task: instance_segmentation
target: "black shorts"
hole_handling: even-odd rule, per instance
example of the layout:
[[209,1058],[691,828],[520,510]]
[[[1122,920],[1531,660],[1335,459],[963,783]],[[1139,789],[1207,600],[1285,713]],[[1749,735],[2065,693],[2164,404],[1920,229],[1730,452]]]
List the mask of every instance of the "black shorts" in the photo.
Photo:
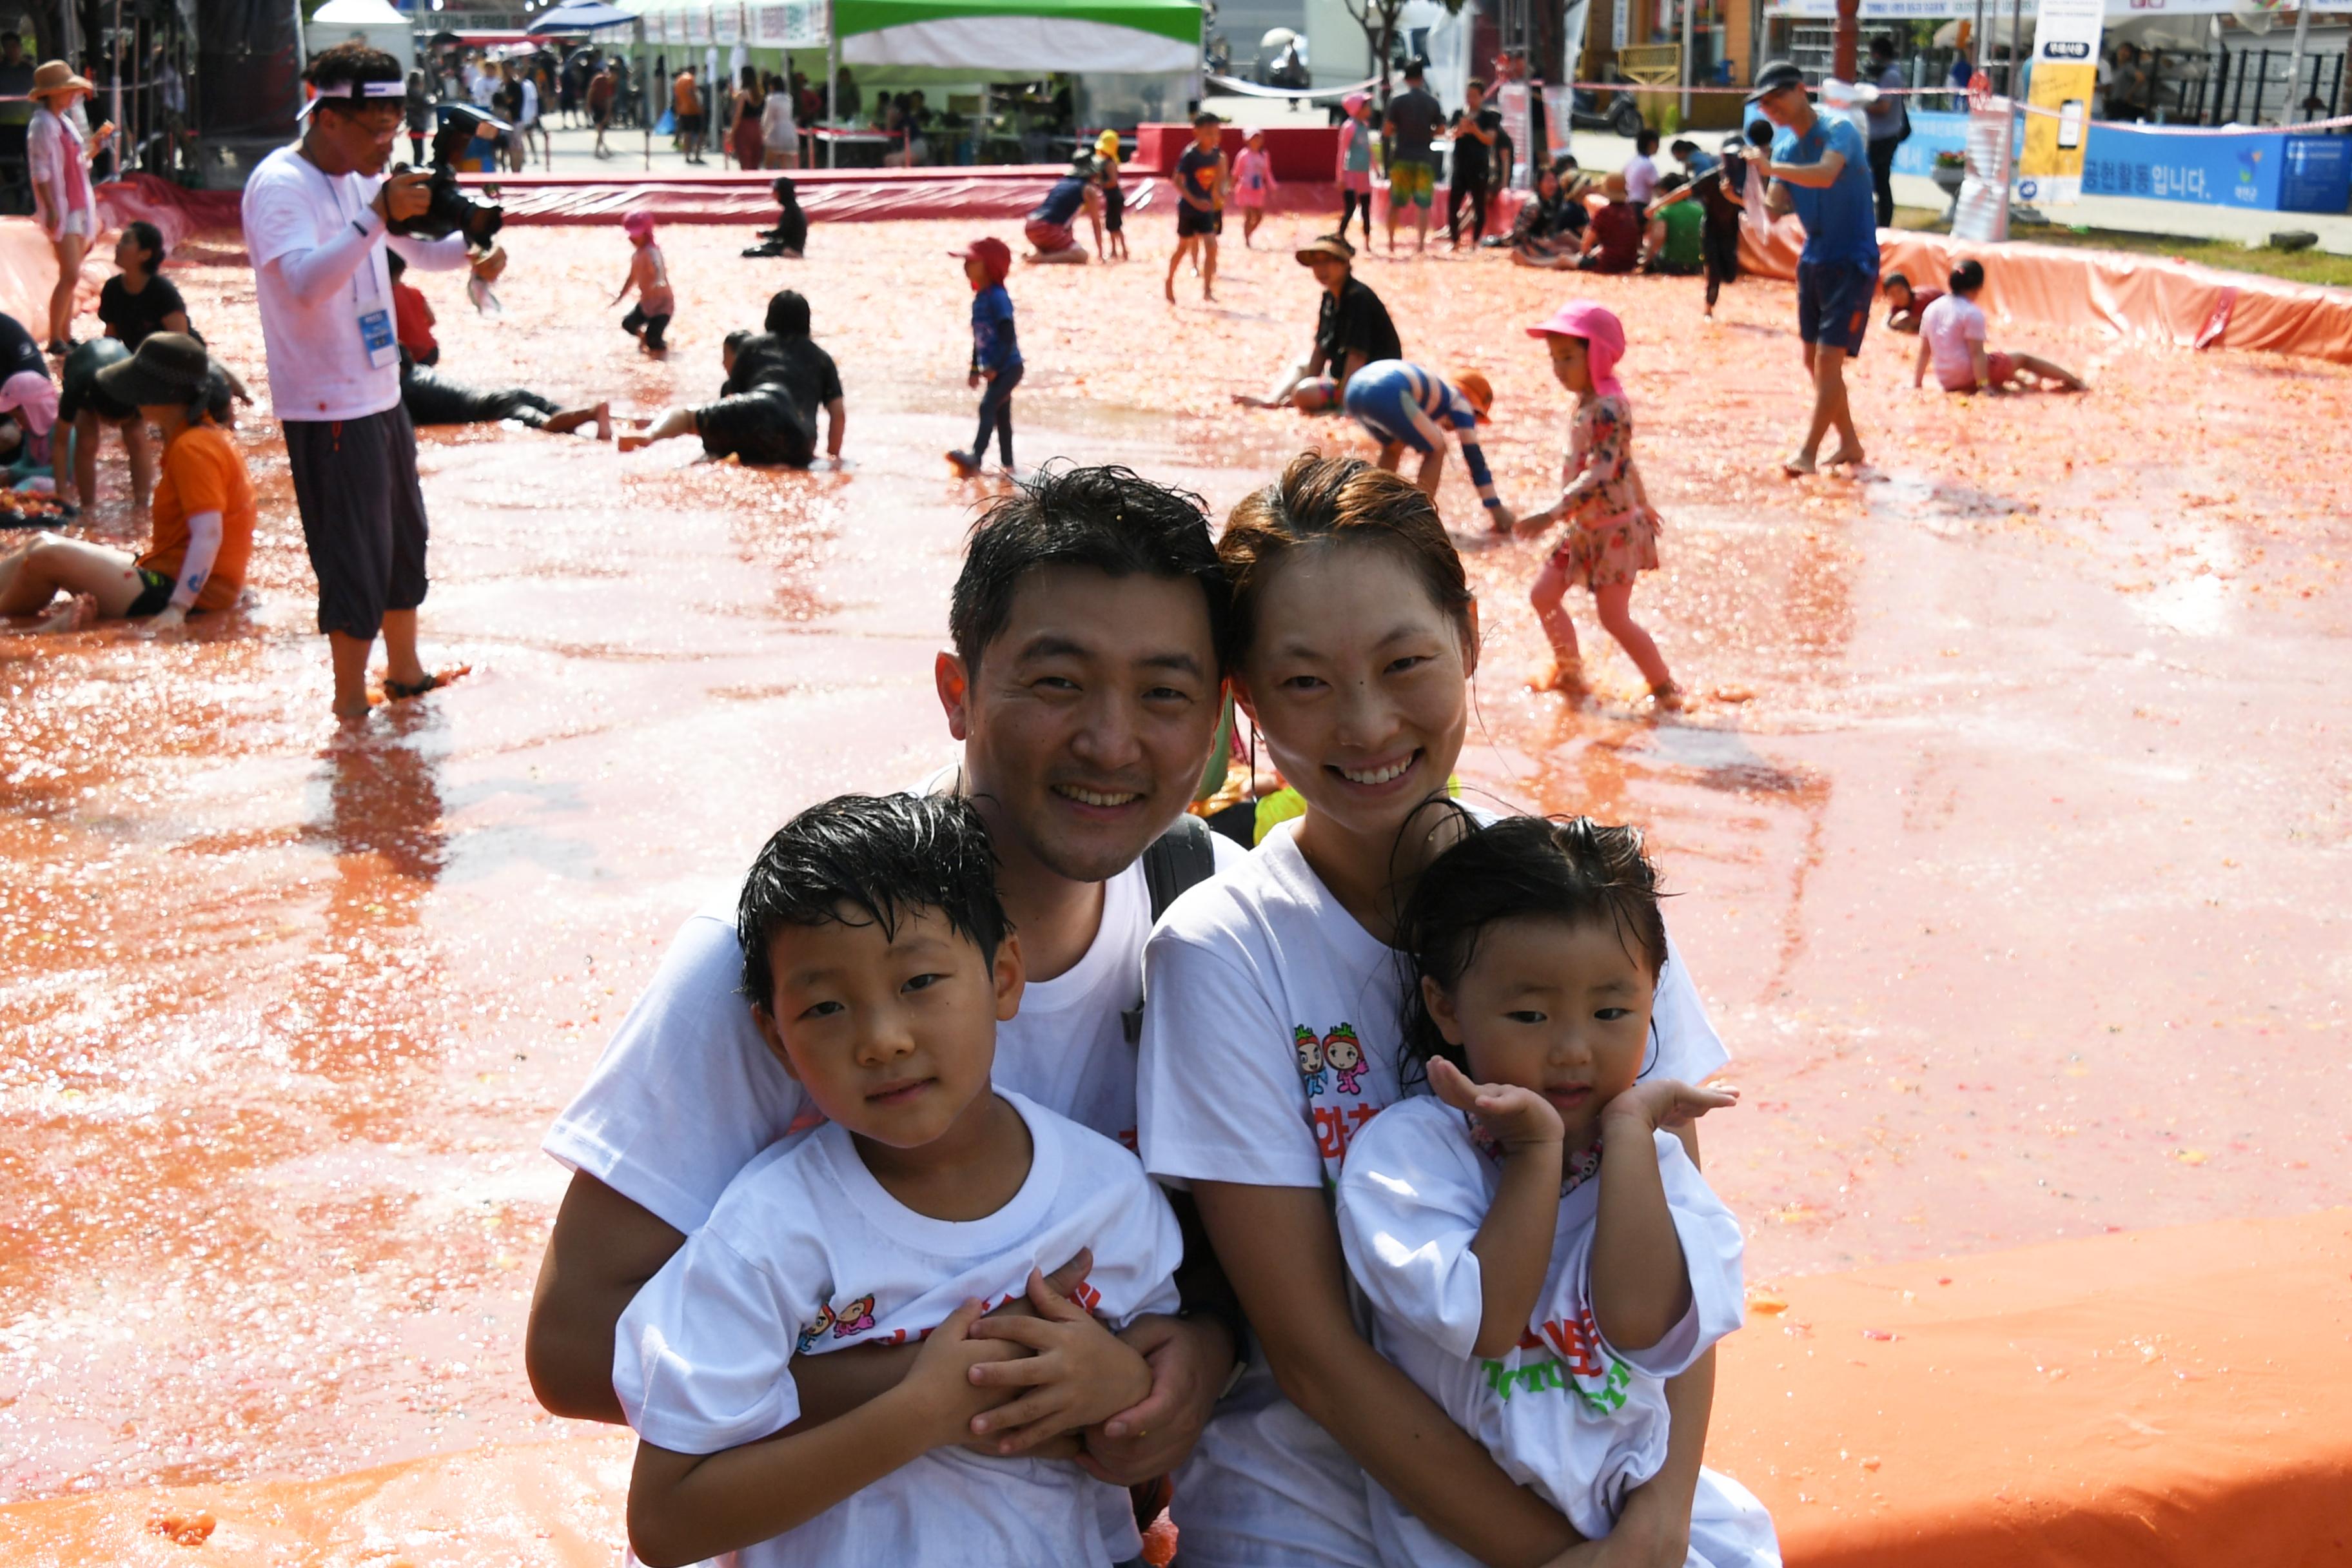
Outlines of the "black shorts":
[[1123,188],[1114,184],[1104,190],[1104,226],[1108,233],[1118,233],[1123,231],[1123,216],[1125,202]]
[[743,463],[779,464],[804,468],[814,459],[815,446],[815,411],[801,409],[789,391],[774,385],[757,385],[743,393],[725,397],[696,409],[697,426],[706,451],[714,457],[737,456]]
[[698,135],[704,132],[706,116],[702,114],[680,114],[676,117],[676,128],[681,135],[692,134]]
[[427,520],[417,473],[414,427],[404,407],[343,421],[285,421],[283,426],[297,503],[319,590],[318,629],[368,640],[377,636],[385,612],[413,610],[426,597]]
[[1222,233],[1222,210],[1203,210],[1180,201],[1177,210],[1177,233],[1179,237],[1213,237]]
[[95,380],[99,371],[131,357],[130,349],[112,337],[101,337],[80,343],[67,354],[59,370],[60,388],[58,416],[59,425],[70,425],[79,412],[88,411],[107,422],[118,424],[137,416],[137,408],[121,404],[101,390]]
[[135,569],[142,584],[142,591],[124,612],[125,618],[142,619],[159,614],[169,604],[173,588],[173,579],[140,565]]
[[1800,336],[1801,342],[1844,350],[1849,355],[1859,354],[1877,289],[1877,267],[1854,261],[1800,262],[1798,268]]

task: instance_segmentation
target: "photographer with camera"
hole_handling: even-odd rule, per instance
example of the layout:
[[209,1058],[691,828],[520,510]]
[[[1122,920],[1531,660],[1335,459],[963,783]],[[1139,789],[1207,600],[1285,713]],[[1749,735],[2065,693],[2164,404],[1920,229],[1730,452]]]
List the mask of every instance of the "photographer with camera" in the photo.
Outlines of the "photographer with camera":
[[385,695],[395,700],[419,696],[448,679],[427,672],[416,655],[416,607],[426,595],[427,519],[417,477],[414,428],[403,406],[386,243],[422,270],[451,270],[467,264],[485,284],[503,272],[506,255],[490,242],[499,214],[458,194],[446,168],[382,174],[404,121],[404,73],[394,57],[354,41],[313,56],[305,77],[316,95],[302,108],[302,139],[272,153],[257,167],[243,195],[243,228],[255,272],[273,403],[286,437],[296,499],[319,587],[319,626],[331,640],[336,715],[349,721],[367,714],[366,664],[379,632],[386,647]]

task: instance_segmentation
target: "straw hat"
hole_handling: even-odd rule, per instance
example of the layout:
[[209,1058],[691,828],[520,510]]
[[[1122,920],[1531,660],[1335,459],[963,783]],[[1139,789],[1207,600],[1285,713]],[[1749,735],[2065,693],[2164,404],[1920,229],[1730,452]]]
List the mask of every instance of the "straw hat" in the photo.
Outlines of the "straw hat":
[[1355,252],[1347,240],[1338,235],[1324,235],[1296,249],[1295,258],[1300,265],[1311,265],[1318,258],[1329,258],[1351,264]]
[[37,100],[57,92],[67,91],[94,94],[95,89],[89,81],[75,73],[70,66],[63,60],[52,60],[40,64],[37,68],[28,96]]

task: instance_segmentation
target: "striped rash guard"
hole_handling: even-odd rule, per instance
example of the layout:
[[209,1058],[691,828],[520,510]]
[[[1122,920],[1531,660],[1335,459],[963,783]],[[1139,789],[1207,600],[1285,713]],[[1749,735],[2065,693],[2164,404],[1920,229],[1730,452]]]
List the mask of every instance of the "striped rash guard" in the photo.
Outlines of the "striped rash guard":
[[1493,511],[1502,505],[1476,437],[1477,412],[1468,398],[1432,371],[1398,359],[1365,364],[1347,384],[1344,399],[1345,411],[1381,441],[1400,443],[1424,456],[1443,450],[1449,429],[1458,437],[1465,464],[1484,506]]

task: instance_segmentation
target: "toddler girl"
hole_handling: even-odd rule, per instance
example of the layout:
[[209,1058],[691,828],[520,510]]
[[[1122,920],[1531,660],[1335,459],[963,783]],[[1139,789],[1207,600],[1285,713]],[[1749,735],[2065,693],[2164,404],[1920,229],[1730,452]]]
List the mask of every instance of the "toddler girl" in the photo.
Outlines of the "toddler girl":
[[1243,212],[1244,246],[1250,246],[1255,232],[1264,219],[1268,195],[1278,184],[1274,175],[1263,130],[1253,129],[1248,135],[1244,149],[1234,161],[1233,171],[1234,205]]
[[643,348],[656,354],[667,351],[663,334],[674,312],[675,301],[661,253],[654,239],[655,221],[649,213],[635,210],[625,216],[623,226],[634,247],[629,271],[613,303],[617,304],[634,289],[639,300],[621,321],[624,331],[641,339]]
[[[1396,1101],[1355,1135],[1338,1184],[1337,1215],[1347,1261],[1372,1310],[1375,1345],[1589,1540],[1609,1534],[1630,1493],[1657,1474],[1667,1456],[1670,1417],[1663,1386],[1741,1323],[1740,1226],[1702,1179],[1675,1132],[1738,1095],[1664,1079],[1636,1082],[1651,1047],[1651,1009],[1667,950],[1654,873],[1634,829],[1521,816],[1478,827],[1465,814],[1463,837],[1428,866],[1400,914],[1395,942],[1404,958],[1403,1048],[1435,1092]],[[1780,1568],[1769,1515],[1738,1482],[1703,1469],[1695,1498],[1688,1563],[1709,1568]],[[1384,1564],[1466,1563],[1471,1561],[1373,1486],[1374,1534]]]
[[1580,695],[1586,689],[1577,635],[1561,602],[1570,583],[1581,580],[1593,594],[1601,625],[1614,637],[1643,674],[1658,709],[1674,710],[1682,706],[1682,694],[1649,633],[1630,616],[1630,595],[1638,573],[1657,568],[1658,516],[1650,504],[1631,452],[1633,428],[1630,406],[1613,370],[1624,349],[1623,329],[1612,312],[1591,301],[1575,300],[1528,332],[1549,342],[1555,378],[1579,399],[1562,493],[1555,506],[1522,518],[1517,528],[1522,536],[1534,537],[1557,521],[1568,520],[1570,528],[1538,576],[1530,595],[1553,651],[1552,662],[1532,682],[1536,689]]
[[1342,101],[1347,118],[1340,126],[1336,177],[1342,189],[1343,215],[1337,232],[1343,239],[1349,221],[1360,208],[1365,243],[1370,242],[1370,216],[1371,208],[1371,159],[1373,134],[1369,116],[1369,98],[1361,92],[1349,94]]

